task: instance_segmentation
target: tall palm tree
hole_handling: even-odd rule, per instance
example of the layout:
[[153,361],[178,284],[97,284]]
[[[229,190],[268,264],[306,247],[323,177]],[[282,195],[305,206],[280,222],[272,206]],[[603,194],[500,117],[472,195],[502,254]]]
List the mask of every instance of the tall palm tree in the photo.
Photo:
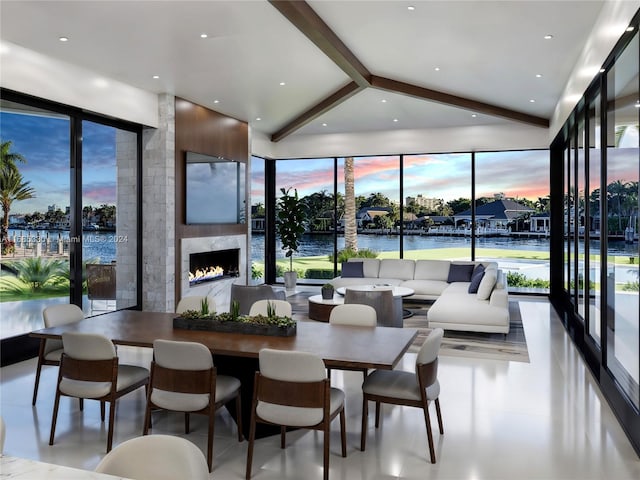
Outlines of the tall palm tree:
[[345,248],[357,252],[358,248],[357,241],[357,232],[355,200],[354,175],[354,161],[353,157],[346,157],[344,161],[345,193],[344,203],[345,215]]
[[18,169],[4,168],[0,169],[0,202],[3,214],[2,221],[0,228],[0,242],[4,245],[8,235],[9,213],[13,202],[30,199],[35,197],[35,190],[29,186],[30,182],[25,182]]
[[18,169],[16,165],[16,162],[26,163],[26,160],[20,153],[10,152],[12,143],[12,141],[7,141],[5,142],[0,142],[0,167],[2,171],[7,170],[12,170],[17,171]]

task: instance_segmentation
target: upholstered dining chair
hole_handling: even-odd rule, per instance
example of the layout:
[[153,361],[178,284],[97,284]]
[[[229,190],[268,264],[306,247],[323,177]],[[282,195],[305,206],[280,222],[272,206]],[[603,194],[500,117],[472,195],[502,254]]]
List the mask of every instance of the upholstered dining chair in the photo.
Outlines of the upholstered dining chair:
[[272,286],[264,284],[260,285],[247,285],[231,284],[230,303],[230,307],[234,301],[238,302],[240,315],[248,315],[251,307],[256,301],[265,299],[270,300],[285,300],[286,296],[285,292],[280,290],[274,290]]
[[392,286],[387,288],[382,287],[369,291],[351,289],[347,287],[345,291],[344,304],[358,304],[369,305],[375,309],[377,316],[377,325],[382,326],[398,327],[403,328],[402,305],[402,298],[393,296]]
[[298,351],[286,351],[270,349],[262,349],[259,353],[259,365],[260,371],[255,374],[254,393],[251,414],[250,432],[247,459],[246,474],[247,480],[251,477],[256,422],[281,425],[281,448],[285,448],[286,438],[286,427],[307,428],[323,431],[324,453],[324,479],[328,480],[329,472],[330,434],[330,422],[340,414],[342,456],[346,458],[346,441],[344,403],[345,395],[342,390],[330,387],[323,360],[314,354]]
[[292,307],[290,303],[285,300],[279,300],[260,300],[254,303],[251,307],[249,313],[250,316],[261,315],[267,315],[268,307],[270,305],[275,309],[275,314],[279,316],[283,316],[292,317]]
[[[189,434],[189,425],[190,413],[209,415],[208,432],[207,464],[210,471],[212,467],[215,411],[235,398],[237,412],[241,411],[240,381],[233,376],[217,375],[210,350],[204,345],[194,342],[171,341],[158,339],[154,341],[153,348],[154,358],[151,364],[150,382],[145,413],[143,435],[147,435],[151,422],[151,409],[160,409],[185,413],[185,433]],[[241,415],[238,413],[238,440],[243,441]]]
[[199,480],[208,480],[210,476],[206,461],[203,454],[198,447],[191,442],[183,438],[166,435],[150,435],[130,439],[117,446],[102,459],[95,469],[95,472],[137,480],[174,480],[178,479]]
[[[335,306],[330,312],[329,321],[330,325],[340,325],[375,328],[377,324],[377,315],[375,309],[369,305],[357,304],[343,304]],[[369,370],[368,369],[355,368],[362,372],[365,378]],[[331,369],[327,367],[328,376],[331,377]]]
[[206,297],[208,300],[209,311],[213,314],[216,310],[216,306],[214,297],[206,296],[193,295],[181,298],[176,307],[176,313],[180,314],[188,310],[201,311],[201,303]]
[[443,331],[440,327],[431,331],[417,354],[415,373],[395,370],[376,370],[366,377],[362,387],[363,391],[363,398],[361,444],[361,451],[365,450],[368,419],[368,401],[376,401],[376,407],[375,428],[379,427],[381,403],[418,407],[423,409],[426,427],[431,463],[436,463],[431,424],[428,409],[429,402],[435,403],[440,434],[444,433],[439,400],[440,386],[437,377],[438,357],[443,335]]
[[[59,366],[61,357],[63,350],[62,341],[55,339],[46,339],[42,338],[40,342],[36,371],[32,401],[32,405],[36,404],[42,365]],[[45,328],[53,327],[80,321],[84,319],[83,311],[76,304],[60,304],[47,307],[43,310],[43,317]]]
[[133,365],[119,364],[115,346],[105,335],[71,332],[62,333],[62,339],[64,351],[61,358],[53,412],[49,444],[53,446],[55,433],[60,397],[65,396],[87,399],[99,400],[101,407],[101,419],[104,423],[105,413],[105,402],[110,402],[107,444],[107,452],[111,451],[114,427],[116,404],[118,398],[140,387],[149,385],[149,371],[145,368]]

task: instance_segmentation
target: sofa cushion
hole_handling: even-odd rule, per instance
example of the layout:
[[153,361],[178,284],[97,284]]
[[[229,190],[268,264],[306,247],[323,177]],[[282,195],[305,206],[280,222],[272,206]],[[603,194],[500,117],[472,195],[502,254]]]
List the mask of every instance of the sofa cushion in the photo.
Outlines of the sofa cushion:
[[406,259],[382,259],[380,262],[380,267],[378,276],[381,278],[395,278],[403,280],[408,280],[414,278],[415,261]]
[[482,264],[478,264],[475,268],[472,274],[471,281],[468,289],[468,293],[477,293],[480,283],[484,275],[485,268]]
[[342,265],[341,276],[344,278],[364,278],[363,266],[363,262],[343,262]]
[[410,288],[414,290],[414,295],[421,295],[434,296],[436,297],[442,294],[445,289],[450,285],[442,280],[407,280],[402,282],[400,286]]
[[417,280],[436,280],[446,282],[448,275],[451,262],[447,260],[416,260],[415,264],[414,279]]
[[474,268],[474,264],[458,264],[452,263],[450,265],[447,280],[448,283],[459,282],[470,282],[471,278]]
[[365,278],[377,278],[379,273],[380,259],[360,258],[351,258],[347,261],[352,262],[362,262],[363,266],[363,273]]
[[497,270],[492,268],[485,270],[483,277],[479,285],[477,293],[477,298],[480,300],[486,300],[490,297],[497,280]]

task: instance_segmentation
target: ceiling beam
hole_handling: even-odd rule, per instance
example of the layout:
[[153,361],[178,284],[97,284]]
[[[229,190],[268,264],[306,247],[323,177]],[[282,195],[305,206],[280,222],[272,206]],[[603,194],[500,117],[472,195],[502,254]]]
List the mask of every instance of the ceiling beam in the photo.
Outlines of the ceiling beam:
[[289,135],[295,131],[336,106],[345,101],[352,96],[365,88],[354,82],[350,82],[335,93],[324,99],[288,123],[282,128],[276,132],[271,137],[271,141],[276,142]]
[[371,87],[378,89],[406,95],[420,99],[462,108],[477,113],[500,117],[538,127],[549,128],[549,120],[545,118],[532,115],[459,96],[453,95],[438,91],[378,76],[371,76]]
[[291,23],[296,27],[306,36],[340,68],[360,87],[366,87],[370,85],[371,74],[368,70],[329,27],[305,1],[295,0],[269,0],[272,5]]

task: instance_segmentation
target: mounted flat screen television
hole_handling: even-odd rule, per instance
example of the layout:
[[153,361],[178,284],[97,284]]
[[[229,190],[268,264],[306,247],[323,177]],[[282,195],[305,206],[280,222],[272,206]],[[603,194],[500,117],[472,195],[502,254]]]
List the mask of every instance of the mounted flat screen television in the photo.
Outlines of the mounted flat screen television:
[[209,156],[191,152],[186,152],[186,224],[244,224],[246,220],[245,189],[245,163],[218,157]]

